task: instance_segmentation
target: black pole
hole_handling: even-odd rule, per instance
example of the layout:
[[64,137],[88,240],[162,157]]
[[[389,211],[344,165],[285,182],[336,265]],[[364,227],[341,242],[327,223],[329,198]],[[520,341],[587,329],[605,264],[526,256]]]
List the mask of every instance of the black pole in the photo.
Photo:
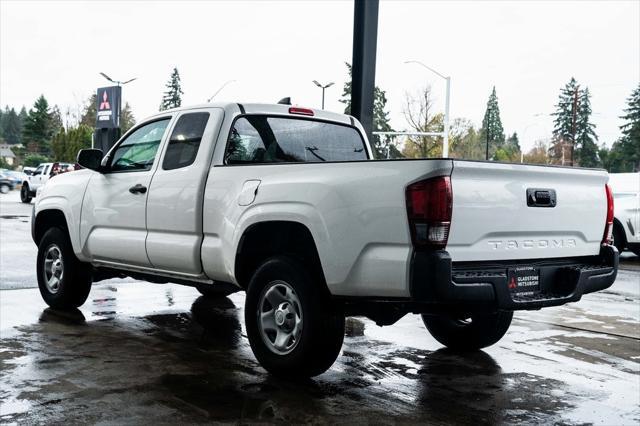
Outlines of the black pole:
[[486,151],[485,160],[489,161],[489,134],[488,129],[485,130],[486,134]]
[[373,122],[373,114],[376,60],[377,35],[379,0],[354,0],[354,27],[353,38],[352,73],[351,114],[360,121],[370,141],[372,140]]

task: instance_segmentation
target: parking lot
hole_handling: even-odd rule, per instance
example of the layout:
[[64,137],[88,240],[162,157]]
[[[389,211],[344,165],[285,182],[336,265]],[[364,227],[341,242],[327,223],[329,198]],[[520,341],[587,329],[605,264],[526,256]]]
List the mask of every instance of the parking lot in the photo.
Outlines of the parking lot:
[[427,333],[418,316],[406,316],[394,326],[381,328],[366,319],[349,319],[343,350],[332,369],[311,381],[293,383],[271,377],[258,364],[251,353],[244,329],[242,292],[215,302],[204,298],[194,289],[175,285],[159,285],[129,280],[112,280],[95,285],[86,304],[74,312],[60,312],[47,308],[36,289],[35,266],[36,249],[29,234],[31,205],[20,204],[17,191],[0,197],[0,423],[194,423],[210,421],[360,423],[428,422],[432,424],[472,424],[485,423],[638,424],[640,417],[640,259],[625,252],[616,283],[609,290],[584,297],[579,303],[538,311],[517,313],[509,333],[498,344],[479,352],[459,356],[444,349]]

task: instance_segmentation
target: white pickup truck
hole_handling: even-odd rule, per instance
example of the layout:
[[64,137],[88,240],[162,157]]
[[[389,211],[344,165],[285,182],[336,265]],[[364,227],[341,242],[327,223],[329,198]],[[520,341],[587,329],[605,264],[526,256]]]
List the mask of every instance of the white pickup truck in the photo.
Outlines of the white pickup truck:
[[44,185],[33,209],[32,236],[38,246],[37,273],[40,291],[46,303],[57,309],[82,306],[94,281],[123,275],[155,282],[173,282],[195,287],[208,297],[222,297],[239,290],[246,290],[245,321],[249,340],[257,360],[272,373],[291,376],[314,376],[327,370],[337,358],[343,341],[345,316],[366,316],[380,325],[390,325],[408,313],[421,314],[427,329],[440,343],[457,350],[475,350],[495,343],[506,333],[515,310],[537,309],[578,301],[582,295],[610,287],[617,274],[618,252],[610,243],[613,219],[613,201],[606,171],[443,159],[375,160],[360,123],[350,116],[290,106],[224,103],[162,111],[128,131],[104,157],[100,150],[82,150],[77,162],[87,169],[54,177]]
[[68,163],[62,163],[56,162],[54,163],[41,163],[31,174],[25,175],[25,178],[22,182],[20,195],[22,203],[30,203],[33,197],[35,197],[38,189],[44,185],[50,178],[59,174],[73,169],[73,165]]

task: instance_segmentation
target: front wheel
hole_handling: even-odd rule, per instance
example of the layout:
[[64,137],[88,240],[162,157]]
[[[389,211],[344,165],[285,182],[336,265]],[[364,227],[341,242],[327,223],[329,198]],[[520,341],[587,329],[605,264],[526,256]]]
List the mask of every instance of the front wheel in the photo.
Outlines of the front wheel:
[[40,293],[46,303],[52,308],[63,309],[77,308],[83,304],[87,298],[90,291],[92,282],[90,266],[78,260],[74,253],[67,233],[60,228],[54,227],[47,230],[39,244],[37,259],[37,277]]
[[245,322],[250,345],[257,359],[265,369],[274,374],[289,377],[312,377],[325,372],[335,361],[340,351],[344,339],[345,320],[344,313],[333,303],[319,279],[315,279],[308,274],[308,270],[299,262],[287,257],[273,257],[264,262],[256,271],[248,287],[245,305]]
[[10,190],[11,189],[9,185],[5,184],[1,184],[0,187],[0,193],[5,194],[7,194]]
[[32,199],[30,192],[29,187],[27,184],[23,184],[20,192],[21,202],[24,203],[30,203]]
[[466,316],[455,317],[443,315],[422,315],[423,322],[430,333],[438,342],[451,349],[461,351],[469,351],[476,350],[493,345],[501,339],[506,333],[511,323],[513,316],[513,311],[500,311],[496,313],[486,314],[474,314]]

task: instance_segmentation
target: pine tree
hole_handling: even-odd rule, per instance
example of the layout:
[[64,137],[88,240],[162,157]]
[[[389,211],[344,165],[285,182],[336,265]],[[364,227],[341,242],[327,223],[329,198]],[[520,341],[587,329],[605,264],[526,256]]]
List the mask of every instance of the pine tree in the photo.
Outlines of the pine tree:
[[626,114],[621,117],[626,122],[620,128],[623,135],[619,140],[614,143],[610,151],[611,161],[611,167],[608,171],[615,172],[635,172],[640,171],[640,84],[627,99],[627,108],[623,110]]
[[120,126],[122,134],[123,134],[130,129],[136,124],[136,121],[129,103],[126,102],[121,112],[120,119]]
[[52,155],[54,161],[67,162],[75,162],[79,150],[91,147],[93,128],[82,124],[77,127],[68,129],[61,128],[59,132],[53,137],[51,144]]
[[7,144],[17,144],[21,143],[22,124],[19,116],[13,107],[9,110],[7,106],[2,115],[1,127],[2,131],[2,137]]
[[64,128],[64,122],[63,124],[62,114],[58,105],[54,105],[52,109],[51,110],[51,127],[52,135],[55,135],[58,131],[59,133],[60,129]]
[[489,158],[492,158],[497,150],[503,147],[505,139],[504,130],[501,121],[497,95],[495,85],[488,100],[486,109],[480,132],[480,140],[489,145]]
[[96,125],[97,98],[97,96],[94,92],[86,102],[80,120],[79,124],[80,124],[94,128]]
[[554,163],[560,164],[564,158],[565,163],[573,160],[573,154],[575,147],[575,141],[577,134],[577,128],[574,122],[574,111],[577,119],[577,110],[575,107],[580,98],[579,89],[579,85],[573,76],[570,81],[561,90],[556,110],[552,115],[556,117],[554,120],[553,139],[549,152],[549,155]]
[[33,108],[29,112],[25,121],[23,129],[23,141],[29,148],[30,152],[48,153],[52,134],[52,118],[48,103],[45,97],[42,94],[36,101]]
[[[373,126],[373,132],[381,131],[386,132],[393,131],[390,122],[389,116],[386,110],[387,101],[386,92],[375,86],[374,91]],[[388,156],[394,158],[400,156],[395,146],[390,144],[387,138],[384,143],[379,135],[373,135],[373,143],[374,153],[377,158],[385,158]],[[352,73],[352,67],[350,63],[345,63],[348,69],[349,80],[345,83],[340,103],[346,104],[344,114],[351,114]]]
[[595,125],[590,122],[590,118],[592,111],[590,103],[590,93],[588,87],[583,90],[579,91],[579,95],[576,118],[575,157],[577,164],[583,167],[596,167],[600,166],[598,154],[599,149],[597,143],[598,138],[595,132]]
[[162,100],[160,107],[160,111],[161,111],[173,108],[180,107],[182,102],[181,97],[183,93],[181,86],[181,81],[179,73],[175,66],[166,85],[167,91],[165,91]]

